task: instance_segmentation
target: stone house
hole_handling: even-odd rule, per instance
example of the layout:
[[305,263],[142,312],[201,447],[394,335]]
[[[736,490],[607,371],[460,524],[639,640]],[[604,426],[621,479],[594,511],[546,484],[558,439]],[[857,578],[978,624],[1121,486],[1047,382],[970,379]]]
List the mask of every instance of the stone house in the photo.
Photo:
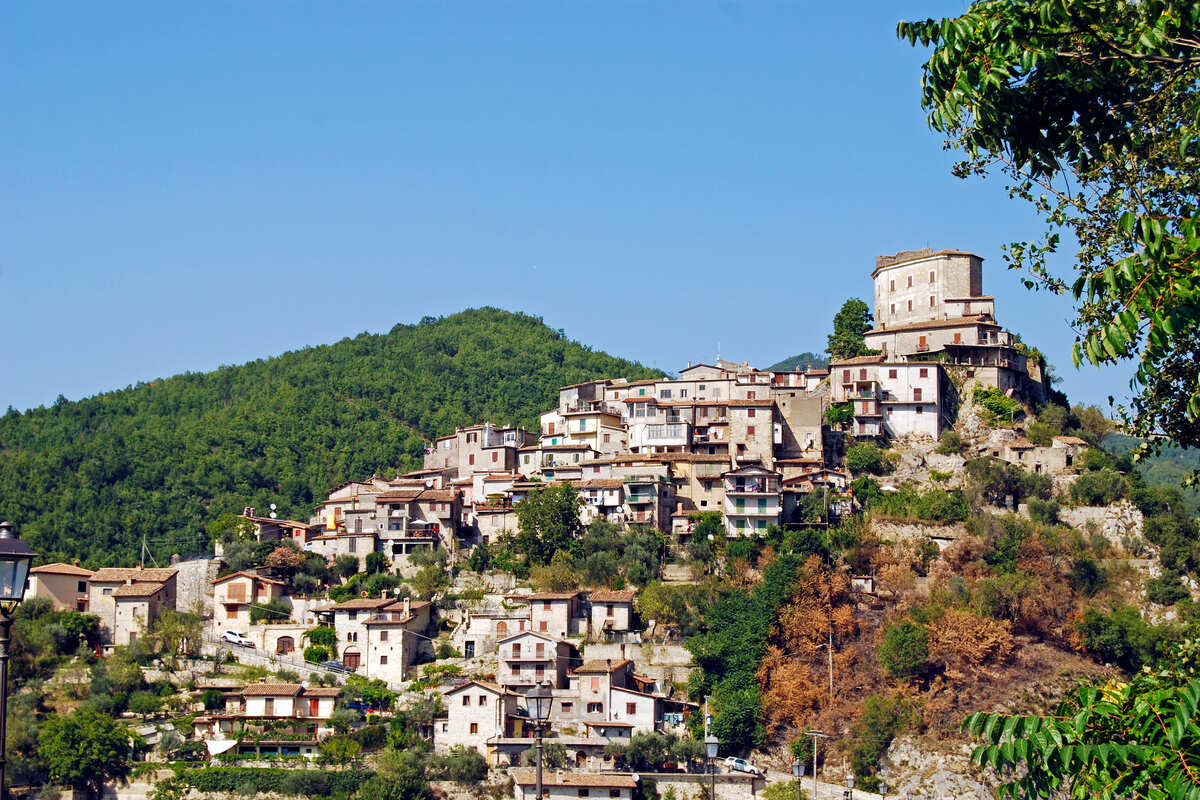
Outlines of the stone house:
[[88,608],[88,581],[94,575],[93,571],[74,565],[58,562],[31,568],[29,572],[27,596],[48,599],[55,611],[75,611],[86,612]]
[[[213,636],[219,636],[223,631],[230,630],[246,634],[251,623],[251,611],[254,606],[264,606],[272,602],[285,599],[286,586],[284,582],[246,571],[239,571],[212,581],[214,603]],[[284,622],[288,619],[269,615],[269,621]]]
[[724,504],[724,518],[727,536],[734,537],[764,534],[769,526],[779,524],[781,515],[780,473],[756,465],[749,465],[723,473],[725,499]]
[[571,659],[571,646],[566,642],[528,631],[499,640],[497,644],[498,666],[497,683],[523,694],[538,683],[549,683],[552,688],[566,688],[568,666]]
[[528,603],[531,630],[552,638],[565,638],[570,635],[583,635],[585,624],[580,591],[572,592],[540,592],[529,594],[512,594],[505,598],[511,603]]
[[210,755],[233,753],[244,755],[300,755],[312,757],[318,755],[318,742],[333,732],[327,723],[334,710],[336,698],[341,692],[340,688],[310,687],[289,683],[268,683],[264,681],[249,685],[233,696],[234,704],[222,713],[211,713],[197,717],[193,722],[195,736],[206,744]]
[[626,634],[632,630],[633,602],[636,593],[632,590],[600,590],[589,593],[590,615],[590,636],[601,638]]
[[363,673],[369,678],[380,679],[394,688],[410,678],[409,669],[414,662],[422,640],[426,639],[430,621],[431,604],[427,602],[413,602],[409,597],[375,611],[362,623],[366,633]]
[[112,595],[114,610],[112,633],[112,643],[118,646],[130,644],[151,629],[165,608],[173,608],[173,604],[167,604],[167,585],[160,583],[144,582],[124,584],[117,587]]
[[[88,611],[99,618],[104,644],[114,644],[117,627],[117,610],[116,593],[120,587],[143,584],[153,584],[161,587],[161,592],[145,589],[134,592],[127,590],[123,595],[131,605],[125,608],[123,615],[125,621],[124,640],[115,643],[128,644],[128,632],[137,633],[141,628],[135,624],[135,613],[145,615],[153,612],[155,617],[164,608],[174,609],[176,605],[176,580],[177,570],[173,568],[101,568],[88,579]],[[153,622],[142,615],[143,623],[148,624]],[[135,601],[135,597],[140,595],[145,601]]]
[[508,735],[511,731],[510,719],[518,714],[518,695],[496,684],[474,680],[444,691],[446,717],[435,722],[434,751],[443,754],[453,746],[463,745],[474,749],[487,759],[490,755],[487,742]]
[[[638,783],[637,775],[630,774],[603,774],[560,770],[544,770],[542,780],[544,796],[549,800],[579,800],[585,798],[612,800],[631,800]],[[536,785],[536,770],[529,768],[513,768],[515,800],[534,800]]]

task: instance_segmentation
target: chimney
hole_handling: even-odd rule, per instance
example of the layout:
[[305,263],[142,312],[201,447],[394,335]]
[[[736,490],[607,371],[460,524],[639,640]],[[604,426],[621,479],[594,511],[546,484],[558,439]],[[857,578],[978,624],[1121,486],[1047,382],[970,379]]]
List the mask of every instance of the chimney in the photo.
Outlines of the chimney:
[[176,565],[182,560],[180,554],[176,553],[171,556],[170,563],[172,565]]
[[403,606],[404,613],[407,618],[411,613],[411,598],[405,596]]

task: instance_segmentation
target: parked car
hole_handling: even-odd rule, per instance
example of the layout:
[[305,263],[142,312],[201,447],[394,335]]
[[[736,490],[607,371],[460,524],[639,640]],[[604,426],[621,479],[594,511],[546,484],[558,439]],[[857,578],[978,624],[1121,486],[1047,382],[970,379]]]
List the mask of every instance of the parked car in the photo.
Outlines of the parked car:
[[352,671],[341,662],[336,660],[330,660],[319,663],[318,667],[330,672],[343,673],[347,674]]
[[761,775],[762,773],[760,769],[746,760],[738,757],[728,757],[725,762],[726,767],[731,771],[737,771],[755,775]]
[[246,636],[238,632],[226,630],[221,634],[221,640],[240,646],[250,648],[255,648],[254,642]]

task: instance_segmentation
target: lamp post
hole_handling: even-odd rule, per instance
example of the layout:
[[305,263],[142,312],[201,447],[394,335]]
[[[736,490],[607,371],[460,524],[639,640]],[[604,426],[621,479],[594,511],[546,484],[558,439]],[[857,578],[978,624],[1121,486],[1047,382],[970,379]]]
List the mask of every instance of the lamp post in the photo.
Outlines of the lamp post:
[[798,757],[793,760],[791,765],[793,774],[797,784],[797,800],[803,800],[801,785],[804,774],[804,764]]
[[719,739],[715,735],[710,733],[704,739],[709,764],[710,778],[710,788],[711,796],[710,800],[716,800],[715,791],[715,766],[713,762],[717,755],[720,743]]
[[848,788],[845,793],[846,800],[853,800],[855,781],[855,776],[851,774],[847,778],[847,784]]
[[27,544],[14,535],[12,522],[0,522],[0,798],[5,797],[7,693],[7,683],[10,636],[14,610],[24,597],[28,573],[34,554]]
[[553,702],[552,690],[545,682],[538,682],[526,695],[526,704],[527,714],[534,720],[536,740],[536,798],[541,800],[543,793],[543,729],[546,722],[549,718]]

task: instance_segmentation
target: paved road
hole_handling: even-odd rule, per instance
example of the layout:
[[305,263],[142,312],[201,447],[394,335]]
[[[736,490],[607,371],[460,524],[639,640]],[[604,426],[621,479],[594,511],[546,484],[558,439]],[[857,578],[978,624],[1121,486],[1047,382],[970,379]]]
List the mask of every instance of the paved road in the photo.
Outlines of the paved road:
[[[205,655],[213,656],[219,651],[225,651],[235,656],[240,664],[257,665],[273,670],[286,669],[299,673],[302,678],[324,674],[326,670],[297,658],[272,654],[256,649],[236,646],[217,638],[205,636],[201,646],[201,652]],[[339,682],[344,682],[345,675],[334,673]]]

